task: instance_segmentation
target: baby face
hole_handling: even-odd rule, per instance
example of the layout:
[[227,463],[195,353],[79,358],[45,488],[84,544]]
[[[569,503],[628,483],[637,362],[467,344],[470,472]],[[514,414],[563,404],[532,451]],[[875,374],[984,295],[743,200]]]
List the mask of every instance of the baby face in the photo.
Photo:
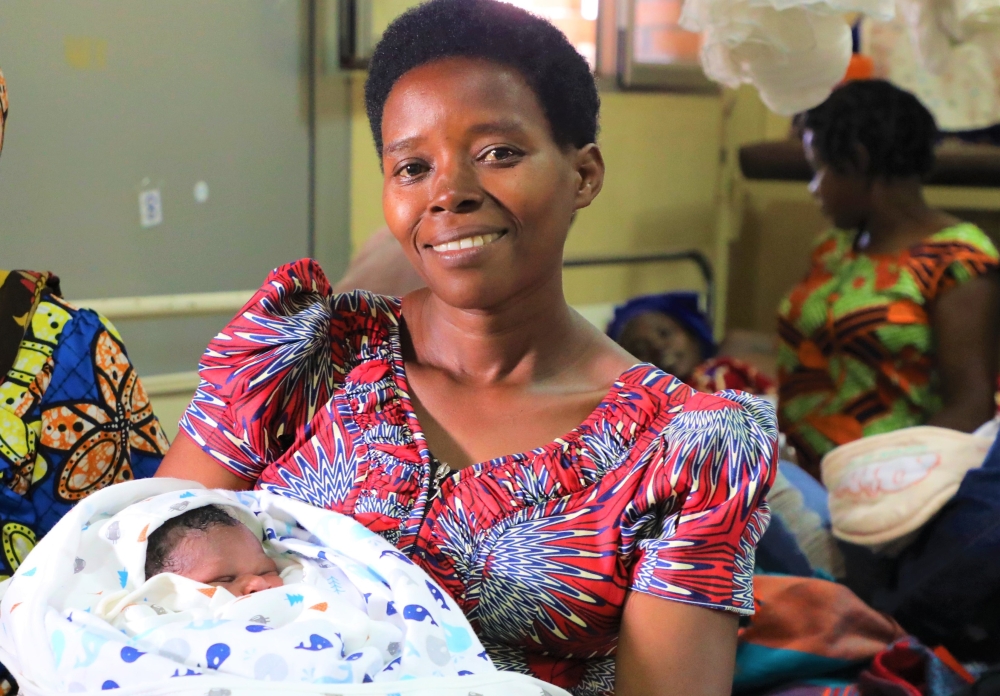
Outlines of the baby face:
[[170,571],[205,584],[224,588],[235,596],[242,596],[283,585],[276,563],[264,553],[261,543],[245,524],[239,524],[232,526],[214,525],[203,531],[189,530],[176,545],[169,558]]
[[624,328],[618,341],[620,345],[639,360],[650,363],[684,381],[688,378],[702,360],[701,349],[698,339],[673,318],[660,312],[650,311],[641,314],[629,321]]

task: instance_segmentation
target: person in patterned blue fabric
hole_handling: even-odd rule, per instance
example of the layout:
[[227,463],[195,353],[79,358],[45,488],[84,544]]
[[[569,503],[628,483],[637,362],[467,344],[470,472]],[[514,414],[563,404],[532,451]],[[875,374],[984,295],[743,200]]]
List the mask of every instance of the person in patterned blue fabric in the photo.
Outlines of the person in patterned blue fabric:
[[[59,279],[52,273],[20,270],[0,271],[0,535],[4,552],[0,555],[0,580],[9,578],[36,544],[76,503],[94,491],[120,481],[152,476],[169,445],[115,327],[94,311],[76,308],[61,298]],[[0,72],[0,145],[2,149],[8,110],[8,93]],[[0,695],[14,687],[0,666]]]
[[753,613],[754,549],[770,518],[764,498],[773,478],[777,433],[772,407],[745,393],[701,394],[651,364],[637,361],[568,306],[562,288],[562,254],[573,218],[602,191],[605,169],[597,138],[599,98],[590,67],[555,26],[514,6],[494,0],[431,0],[402,15],[387,29],[371,60],[365,102],[384,176],[383,207],[388,227],[426,286],[397,299],[361,291],[336,293],[316,262],[306,259],[276,269],[236,318],[212,341],[200,365],[201,385],[181,423],[182,431],[157,473],[229,489],[259,488],[349,515],[384,537],[446,589],[463,609],[497,667],[531,674],[581,695],[724,696],[732,687],[739,616]]

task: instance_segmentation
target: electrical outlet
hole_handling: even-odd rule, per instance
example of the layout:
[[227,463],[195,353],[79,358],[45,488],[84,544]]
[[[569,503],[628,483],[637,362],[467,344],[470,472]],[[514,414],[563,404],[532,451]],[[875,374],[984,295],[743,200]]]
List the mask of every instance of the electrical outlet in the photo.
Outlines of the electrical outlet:
[[159,189],[151,189],[139,193],[139,200],[140,223],[143,228],[148,228],[159,225],[163,222],[163,211],[161,194]]

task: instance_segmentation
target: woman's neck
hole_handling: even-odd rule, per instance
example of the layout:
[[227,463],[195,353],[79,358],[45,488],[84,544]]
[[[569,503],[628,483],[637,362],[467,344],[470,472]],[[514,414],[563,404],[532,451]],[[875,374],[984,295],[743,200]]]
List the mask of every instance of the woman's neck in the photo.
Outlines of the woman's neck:
[[928,206],[924,198],[920,181],[915,179],[891,181],[878,181],[873,184],[871,212],[862,229],[870,234],[870,241],[865,251],[871,253],[895,253],[908,248],[947,227],[956,224],[957,220]]
[[544,382],[580,360],[593,348],[593,340],[587,340],[589,327],[567,305],[563,292],[561,273],[504,300],[497,309],[483,310],[458,309],[445,304],[426,288],[404,297],[403,314],[413,354],[410,358],[422,364],[443,370],[459,381],[478,385],[527,384]]

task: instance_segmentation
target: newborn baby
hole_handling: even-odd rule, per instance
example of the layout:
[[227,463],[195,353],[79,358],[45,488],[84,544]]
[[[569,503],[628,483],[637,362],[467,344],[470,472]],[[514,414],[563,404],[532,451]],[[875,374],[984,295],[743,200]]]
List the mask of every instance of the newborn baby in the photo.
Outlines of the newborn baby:
[[250,529],[217,505],[206,505],[186,512],[168,520],[148,537],[145,570],[146,580],[162,573],[169,572],[206,584],[223,588],[238,597],[283,585],[276,562],[265,553],[261,542]]

